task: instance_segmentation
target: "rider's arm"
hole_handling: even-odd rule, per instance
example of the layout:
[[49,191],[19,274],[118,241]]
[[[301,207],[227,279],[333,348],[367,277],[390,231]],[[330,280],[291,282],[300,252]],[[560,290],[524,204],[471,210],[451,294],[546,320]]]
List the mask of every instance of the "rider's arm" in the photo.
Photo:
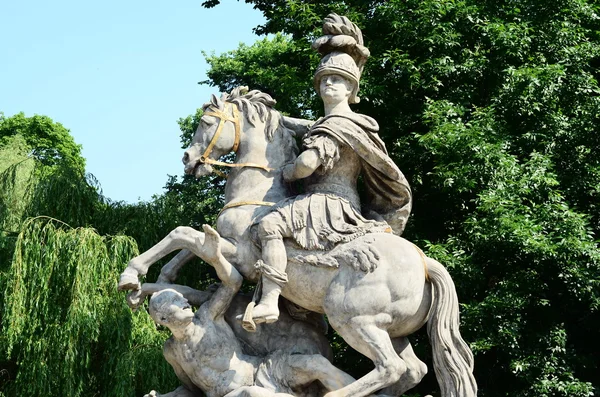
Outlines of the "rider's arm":
[[301,153],[297,158],[294,163],[286,165],[283,169],[283,179],[289,182],[308,177],[314,173],[322,164],[322,161],[317,150],[315,149],[308,149]]
[[283,168],[283,179],[289,182],[299,179],[305,178],[313,174],[320,167],[325,171],[332,169],[340,157],[339,142],[332,134],[326,131],[321,131],[318,126],[311,131],[310,135],[304,137],[303,141],[303,145],[305,149],[298,157],[294,163],[288,165]]

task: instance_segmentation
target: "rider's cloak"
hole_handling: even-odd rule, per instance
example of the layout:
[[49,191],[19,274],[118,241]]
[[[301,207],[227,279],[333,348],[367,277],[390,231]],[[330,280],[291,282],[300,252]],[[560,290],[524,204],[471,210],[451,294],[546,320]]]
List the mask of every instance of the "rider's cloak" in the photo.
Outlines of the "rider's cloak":
[[380,215],[390,226],[396,234],[400,235],[405,228],[412,206],[412,194],[406,178],[389,156],[384,143],[378,135],[379,126],[375,120],[368,116],[355,113],[346,113],[326,116],[315,123],[305,138],[309,140],[312,135],[323,134],[331,136],[340,142],[352,148],[362,161],[362,173],[365,186],[364,196],[361,200],[364,214],[371,210]]

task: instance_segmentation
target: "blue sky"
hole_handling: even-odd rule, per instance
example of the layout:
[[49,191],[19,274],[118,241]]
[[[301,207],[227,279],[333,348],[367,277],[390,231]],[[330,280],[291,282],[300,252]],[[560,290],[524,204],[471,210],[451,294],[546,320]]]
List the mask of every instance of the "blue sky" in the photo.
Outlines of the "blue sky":
[[201,8],[201,0],[156,1],[138,0],[89,2],[69,0],[44,1],[21,0],[0,3],[0,110],[7,116],[23,111],[27,116],[45,114],[68,128],[78,144],[83,145],[83,154],[87,162],[86,169],[100,181],[105,195],[111,199],[131,202],[150,199],[152,195],[161,192],[168,175],[182,175],[182,151],[180,147],[177,119],[191,114],[217,92],[216,88],[196,84],[206,78],[207,65],[200,51],[220,53],[237,48],[240,42],[251,44],[259,38],[252,33],[252,28],[264,21],[262,14],[243,2],[223,0],[221,5],[212,9]]

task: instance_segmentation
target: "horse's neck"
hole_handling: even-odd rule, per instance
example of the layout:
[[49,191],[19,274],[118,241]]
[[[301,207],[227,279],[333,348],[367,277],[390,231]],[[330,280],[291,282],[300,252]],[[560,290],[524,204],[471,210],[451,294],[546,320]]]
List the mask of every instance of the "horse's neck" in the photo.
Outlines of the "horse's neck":
[[256,164],[274,169],[269,172],[256,168],[248,166],[240,168],[232,168],[225,189],[225,202],[256,201],[262,201],[277,202],[289,196],[289,189],[281,177],[281,167],[295,158],[294,150],[292,141],[283,138],[281,133],[276,133],[272,141],[268,141],[262,126],[257,124],[257,128],[251,128],[243,132],[235,163],[241,164]]

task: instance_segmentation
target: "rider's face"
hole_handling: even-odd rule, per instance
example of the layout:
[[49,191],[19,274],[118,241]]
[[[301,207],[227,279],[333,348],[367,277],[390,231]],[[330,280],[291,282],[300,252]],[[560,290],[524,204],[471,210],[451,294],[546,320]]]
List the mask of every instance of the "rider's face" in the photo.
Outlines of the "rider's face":
[[320,81],[320,93],[322,100],[326,103],[339,103],[343,101],[347,101],[352,92],[353,84],[347,79],[342,76],[333,74],[329,74],[322,77]]

